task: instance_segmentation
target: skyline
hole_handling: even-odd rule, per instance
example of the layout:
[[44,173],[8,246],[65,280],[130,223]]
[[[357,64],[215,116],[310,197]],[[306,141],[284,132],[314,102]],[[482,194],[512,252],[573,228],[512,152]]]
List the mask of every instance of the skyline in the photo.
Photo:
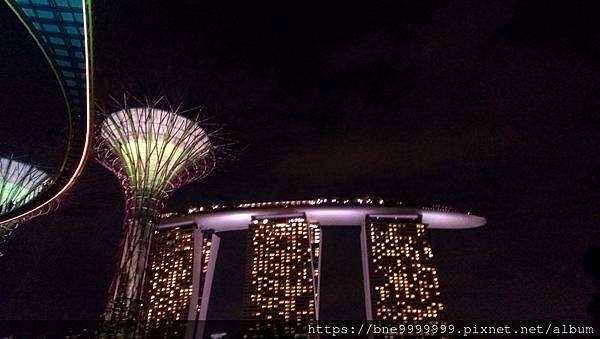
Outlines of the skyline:
[[[437,230],[431,233],[448,313],[462,319],[521,319],[529,317],[549,319],[587,319],[586,309],[594,287],[578,261],[589,247],[598,243],[597,213],[598,191],[598,87],[600,51],[593,18],[598,12],[583,1],[574,6],[533,3],[401,3],[399,12],[386,2],[376,5],[319,6],[319,11],[300,6],[293,12],[279,5],[197,4],[186,2],[174,9],[162,2],[96,3],[96,85],[100,101],[123,88],[151,96],[161,88],[186,97],[186,104],[199,104],[226,124],[240,144],[237,160],[230,162],[200,185],[189,186],[174,195],[166,209],[181,210],[197,204],[288,199],[365,194],[415,201],[442,203],[487,217],[486,228],[455,232]],[[4,246],[0,269],[2,282],[0,319],[94,318],[100,315],[116,252],[123,212],[123,198],[115,180],[92,162],[59,211],[23,225]],[[22,53],[14,64],[2,66],[0,99],[7,104],[0,110],[11,135],[0,142],[6,151],[52,159],[52,127],[63,112],[51,97],[53,79],[46,77],[33,48],[25,46],[17,51],[0,48],[2,56]],[[0,21],[4,30],[23,35],[4,13]],[[3,36],[1,46],[15,46],[17,37]],[[353,246],[353,240],[341,236],[340,249]],[[29,87],[18,71],[36,79]],[[341,286],[340,294],[351,293],[352,286]],[[18,117],[24,117],[27,128],[23,133]],[[6,94],[22,88],[14,98]],[[41,145],[28,140],[50,140]]]

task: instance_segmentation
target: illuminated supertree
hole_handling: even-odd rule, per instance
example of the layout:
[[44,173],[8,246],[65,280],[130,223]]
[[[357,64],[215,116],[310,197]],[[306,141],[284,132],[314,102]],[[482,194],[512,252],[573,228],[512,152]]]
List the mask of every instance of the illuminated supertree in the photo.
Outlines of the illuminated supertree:
[[[43,171],[23,162],[15,160],[13,157],[2,157],[0,160],[0,214],[5,214],[21,206],[36,197],[50,182],[50,177]],[[25,219],[23,218],[16,221],[11,221],[0,224],[0,241],[2,241]],[[36,216],[30,214],[27,219]]]
[[138,103],[139,107],[129,107],[127,101],[118,111],[107,115],[100,125],[95,150],[99,162],[116,175],[125,191],[126,209],[121,247],[121,259],[109,292],[109,300],[104,316],[106,320],[140,320],[143,314],[144,303],[142,291],[152,235],[159,220],[159,214],[167,198],[179,187],[207,175],[215,165],[214,148],[208,134],[200,125],[199,121],[186,118],[180,115],[179,108],[173,108],[169,106],[165,109],[158,108],[165,100],[160,100],[154,103]]

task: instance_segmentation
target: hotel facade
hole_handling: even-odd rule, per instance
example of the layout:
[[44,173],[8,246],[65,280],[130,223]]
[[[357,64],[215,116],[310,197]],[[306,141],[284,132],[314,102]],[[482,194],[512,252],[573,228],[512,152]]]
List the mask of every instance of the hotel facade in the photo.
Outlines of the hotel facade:
[[245,277],[241,315],[243,337],[256,338],[278,335],[306,334],[309,323],[319,320],[321,264],[322,257],[328,254],[322,250],[323,241],[336,241],[323,238],[322,230],[328,226],[360,227],[360,235],[364,296],[365,320],[424,321],[443,319],[445,313],[439,279],[429,238],[429,229],[460,229],[480,227],[486,223],[485,218],[465,213],[460,213],[444,207],[406,207],[399,203],[390,204],[383,201],[365,198],[351,200],[325,199],[239,204],[234,206],[212,206],[205,208],[192,208],[184,215],[166,215],[153,238],[149,273],[145,286],[145,299],[147,303],[148,331],[158,338],[160,330],[167,337],[202,338],[209,308],[213,278],[218,264],[217,259],[222,232],[247,230],[246,254],[244,271]]

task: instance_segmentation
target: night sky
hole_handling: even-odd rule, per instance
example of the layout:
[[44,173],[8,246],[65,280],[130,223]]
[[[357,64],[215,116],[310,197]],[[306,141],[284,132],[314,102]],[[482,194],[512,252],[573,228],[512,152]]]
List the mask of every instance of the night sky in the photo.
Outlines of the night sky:
[[[579,260],[589,247],[599,243],[600,157],[600,10],[583,1],[385,1],[354,3],[331,1],[312,2],[140,1],[95,1],[96,99],[102,104],[126,90],[138,97],[164,95],[188,108],[202,107],[202,116],[214,118],[237,144],[212,176],[179,190],[168,203],[168,210],[185,210],[188,206],[216,202],[244,202],[369,194],[390,199],[444,204],[488,218],[486,227],[469,230],[432,230],[432,240],[449,319],[588,319],[586,309],[594,289]],[[0,319],[97,319],[103,310],[115,264],[123,214],[123,196],[115,178],[92,160],[75,188],[68,195],[58,211],[24,224],[0,249],[6,255],[0,259]],[[41,54],[3,2],[0,6],[0,110],[2,134],[0,152],[25,155],[48,168],[55,168],[62,156],[66,122],[56,83]],[[344,296],[357,294],[352,271],[358,233],[337,228],[325,231],[324,258],[331,252],[329,287],[327,312],[351,319],[363,306],[344,301]],[[218,278],[244,269],[237,264],[243,255],[245,234],[233,234],[216,279],[218,294],[240,282]],[[238,312],[235,293],[215,307],[212,317],[227,317]]]

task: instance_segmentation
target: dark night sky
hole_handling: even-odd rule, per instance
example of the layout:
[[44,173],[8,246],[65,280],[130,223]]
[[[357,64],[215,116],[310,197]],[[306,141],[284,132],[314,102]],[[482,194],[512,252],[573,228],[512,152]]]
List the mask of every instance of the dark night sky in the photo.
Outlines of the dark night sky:
[[[583,1],[483,1],[276,2],[135,1],[95,1],[96,98],[102,103],[126,89],[137,95],[166,95],[191,107],[201,104],[206,116],[214,116],[239,143],[235,148],[236,160],[226,160],[211,177],[181,189],[168,204],[173,211],[206,202],[252,201],[369,194],[403,200],[442,203],[489,218],[487,226],[473,230],[431,232],[449,315],[453,319],[585,319],[593,284],[578,261],[588,247],[600,241],[598,228],[600,115],[600,10]],[[0,319],[95,319],[102,312],[115,261],[123,212],[122,194],[114,177],[92,162],[59,211],[24,224],[1,249],[7,254],[0,259]],[[62,141],[59,132],[64,120],[54,80],[28,36],[10,14],[0,14],[0,48],[0,94],[4,153],[16,151],[50,167],[60,158]],[[356,260],[339,249],[352,248],[355,237],[331,229],[327,244],[338,257],[328,265],[340,267]],[[354,285],[341,283],[338,294],[329,293],[330,301],[352,292]],[[223,303],[219,309],[224,315],[236,305]],[[230,245],[232,259],[240,256],[242,250]],[[340,281],[351,273],[340,270]],[[243,269],[231,264],[226,270]]]

